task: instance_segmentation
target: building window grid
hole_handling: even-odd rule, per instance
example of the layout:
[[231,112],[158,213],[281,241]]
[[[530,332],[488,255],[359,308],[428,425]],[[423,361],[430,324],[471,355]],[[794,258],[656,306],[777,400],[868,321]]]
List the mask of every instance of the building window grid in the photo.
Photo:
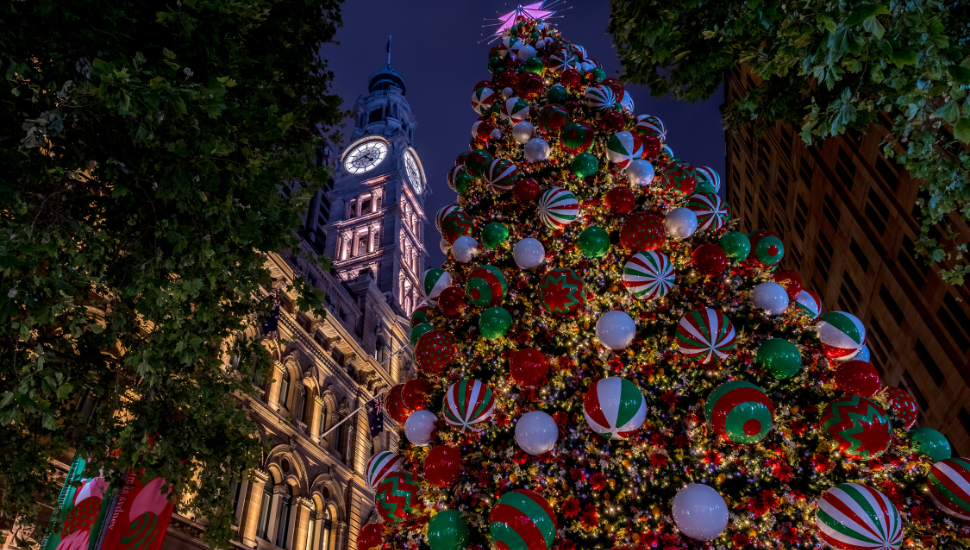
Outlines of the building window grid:
[[942,372],[936,362],[932,357],[929,351],[921,339],[918,339],[914,345],[914,351],[928,373],[938,388],[945,382],[945,378]]

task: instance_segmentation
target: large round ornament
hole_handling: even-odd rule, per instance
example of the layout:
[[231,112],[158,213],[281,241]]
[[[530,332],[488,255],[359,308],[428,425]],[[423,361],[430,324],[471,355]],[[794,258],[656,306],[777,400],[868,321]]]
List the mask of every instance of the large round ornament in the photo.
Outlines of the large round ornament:
[[626,312],[618,310],[614,310],[605,313],[598,318],[596,325],[596,335],[600,344],[609,349],[615,351],[626,349],[633,341],[636,335],[636,323]]
[[676,526],[688,537],[696,540],[707,541],[715,539],[723,532],[727,525],[729,517],[728,505],[718,491],[708,485],[693,483],[678,491],[672,502],[672,513]]
[[608,86],[599,85],[587,88],[584,92],[584,98],[586,106],[598,111],[604,111],[612,108],[617,103],[617,99],[613,92]]
[[420,337],[421,336],[430,331],[433,330],[433,326],[429,323],[423,323],[412,327],[410,336],[411,346],[415,345]]
[[894,504],[884,495],[876,490],[864,485],[853,483],[844,483],[828,489],[819,499],[816,514],[816,524],[819,536],[828,547],[834,550],[894,550],[900,548],[903,536],[902,519]]
[[541,138],[533,138],[526,143],[523,150],[525,159],[526,161],[531,163],[544,161],[548,159],[551,153],[551,148],[548,142]]
[[388,390],[385,402],[385,409],[390,417],[399,424],[403,424],[406,420],[408,416],[412,411],[408,406],[404,398],[404,389],[406,384],[397,384]]
[[[464,194],[471,183],[472,179],[463,165],[457,165],[450,169],[447,176],[447,183],[450,188],[459,194]],[[440,226],[440,221],[435,224]]]
[[415,378],[405,383],[402,393],[405,405],[412,411],[425,409],[426,407],[431,387],[430,383],[427,379],[421,378]]
[[357,546],[358,550],[379,550],[384,543],[384,526],[379,523],[371,523],[362,527],[358,533],[357,540]]
[[653,182],[655,177],[655,171],[653,166],[649,161],[641,159],[634,159],[629,162],[625,171],[626,176],[630,184],[640,187],[650,186]]
[[709,167],[697,167],[695,168],[697,175],[697,191],[700,192],[716,194],[720,189],[721,182],[719,174],[713,169]]
[[908,430],[914,426],[918,418],[918,410],[916,401],[910,393],[902,388],[894,387],[888,387],[883,390],[895,417],[901,422],[903,429]]
[[368,461],[365,467],[365,478],[369,487],[374,490],[383,478],[389,473],[404,469],[403,463],[398,455],[388,451],[384,451],[373,455]]
[[530,178],[518,179],[513,192],[515,199],[520,202],[530,202],[534,200],[539,196],[541,189],[536,181]]
[[698,221],[698,230],[703,231],[712,230],[716,231],[722,228],[729,218],[730,214],[727,206],[720,197],[714,194],[704,193],[691,195],[687,203],[687,208],[694,212]]
[[665,254],[653,251],[649,251],[636,254],[627,261],[622,272],[622,280],[624,285],[630,293],[641,299],[651,300],[655,298],[662,298],[668,294],[674,285],[676,276],[673,266]]
[[813,318],[817,318],[821,311],[821,299],[814,291],[803,289],[796,296],[795,300],[799,310]]
[[[480,120],[473,123],[471,130],[471,134],[473,138],[486,144],[490,139],[497,138],[501,138],[501,130],[498,130],[494,125],[491,120]],[[494,135],[497,130],[498,135]]]
[[445,217],[449,214],[456,211],[462,211],[457,205],[453,204],[440,208],[436,214],[435,219],[435,225],[439,232],[442,231],[442,223]]
[[837,389],[847,394],[865,397],[873,397],[881,388],[881,380],[877,370],[870,363],[857,360],[850,360],[840,365],[836,371],[834,378]]
[[759,230],[748,235],[750,240],[752,249],[749,258],[753,263],[766,267],[771,267],[780,263],[784,255],[784,246],[782,241],[778,235],[772,232],[765,230]]
[[773,273],[772,278],[773,280],[784,287],[791,301],[796,300],[803,287],[803,281],[801,277],[797,272],[790,270],[778,270]]
[[680,207],[670,210],[667,214],[664,223],[667,234],[674,240],[682,240],[688,238],[696,232],[698,225],[698,221],[697,217],[693,211],[687,208]]
[[583,230],[578,239],[577,244],[579,248],[587,258],[598,258],[603,256],[609,251],[610,245],[610,238],[608,233],[603,229],[597,226],[590,226]]
[[526,453],[534,456],[546,453],[553,450],[558,439],[558,427],[551,415],[541,411],[530,411],[521,416],[516,423],[515,432],[515,439],[518,446]]
[[444,289],[449,287],[452,282],[451,274],[444,270],[439,268],[430,268],[422,275],[421,282],[421,287],[422,293],[426,300],[432,305],[436,305],[438,297]]
[[736,380],[724,383],[713,390],[705,403],[705,417],[714,432],[732,443],[751,446],[766,437],[772,426],[774,409],[773,405],[768,397],[759,387],[747,382]]
[[517,97],[509,97],[502,105],[500,113],[501,119],[511,122],[513,124],[524,120],[528,120],[530,111],[529,104],[524,100]]
[[442,222],[441,232],[443,237],[449,244],[453,244],[457,239],[463,236],[470,236],[472,232],[472,222],[467,218],[463,212],[459,211],[453,211],[445,216]]
[[820,426],[846,456],[856,460],[869,460],[881,456],[889,447],[892,437],[891,427],[888,413],[875,402],[861,396],[851,396],[836,401],[827,406],[820,421]]
[[491,111],[493,105],[497,97],[491,88],[483,87],[475,90],[472,95],[471,102],[473,109],[480,115],[488,115]]
[[503,494],[492,508],[489,519],[489,532],[498,550],[551,550],[555,542],[557,529],[556,514],[546,500],[535,492],[525,489],[517,489]]
[[676,197],[680,197],[687,196],[694,192],[696,185],[696,173],[692,165],[685,162],[678,161],[669,163],[664,170],[663,175],[664,189],[670,194]]
[[627,167],[631,160],[640,156],[635,153],[643,149],[637,137],[629,131],[621,131],[611,136],[607,143],[607,159],[621,168]]
[[550,87],[546,92],[545,96],[548,103],[561,105],[566,103],[569,99],[569,93],[563,84],[557,84]]
[[871,357],[869,349],[867,345],[863,345],[860,349],[858,353],[853,357],[853,359],[862,361],[869,362]]
[[458,510],[448,509],[439,512],[432,517],[428,523],[427,540],[431,550],[466,550],[469,542],[469,532],[466,520]]
[[500,193],[512,190],[518,177],[518,170],[516,165],[507,159],[499,158],[491,161],[485,172],[484,178],[486,182],[494,192]]
[[481,178],[489,164],[493,159],[490,153],[483,149],[476,149],[476,150],[469,152],[464,162],[464,165],[470,176],[476,180]]
[[463,472],[462,454],[457,448],[447,445],[439,445],[430,449],[423,462],[423,468],[426,480],[433,485],[444,488],[451,487],[461,476]]
[[768,281],[759,284],[753,288],[750,294],[751,302],[755,307],[764,311],[767,316],[772,317],[779,315],[785,311],[789,304],[789,299],[786,290],[780,285],[774,282]]
[[638,430],[645,420],[647,411],[646,402],[642,393],[635,383],[619,377],[611,377],[598,380],[590,386],[585,396],[583,412],[587,423],[594,432],[608,438],[619,440],[627,438]]
[[545,380],[549,369],[549,364],[548,360],[542,352],[529,348],[516,351],[511,357],[509,371],[514,381],[519,385],[527,388],[536,387]]
[[691,261],[695,269],[704,276],[711,277],[716,277],[722,274],[727,266],[727,257],[723,250],[716,244],[705,243],[698,246],[691,254]]
[[952,517],[970,523],[970,458],[951,458],[934,464],[927,479],[927,485],[931,498],[936,506],[943,512]]
[[822,343],[823,352],[827,357],[838,360],[844,360],[851,359],[859,350],[865,342],[866,333],[864,327],[859,319],[848,313],[835,311],[823,314],[817,326],[817,330]]
[[611,213],[615,215],[626,215],[632,212],[636,204],[636,195],[629,187],[623,186],[615,186],[606,195],[605,202]]
[[561,145],[563,150],[570,154],[577,154],[581,152],[585,152],[592,145],[595,134],[592,128],[587,124],[580,122],[572,122],[564,126],[560,134]]
[[431,320],[430,314],[433,310],[429,305],[425,304],[424,305],[417,307],[411,315],[410,320],[410,325],[413,327],[422,324],[430,324]]
[[722,360],[728,357],[736,345],[736,332],[731,322],[721,311],[710,309],[696,309],[687,313],[678,324],[676,336],[681,353],[695,360],[706,363],[715,358]]
[[732,262],[739,262],[745,260],[750,253],[751,247],[748,237],[742,233],[736,231],[732,231],[724,234],[720,239],[718,243],[728,256]]
[[480,432],[483,428],[482,424],[490,419],[494,411],[495,402],[491,390],[481,382],[476,380],[463,380],[450,386],[445,396],[443,416],[446,422],[460,431]]
[[575,156],[571,163],[571,169],[575,175],[581,179],[586,178],[596,173],[599,168],[599,162],[595,155],[588,153],[580,153]]
[[525,120],[519,122],[513,126],[512,133],[513,139],[520,144],[525,144],[533,137],[535,130],[534,126],[529,122]]
[[779,338],[774,338],[766,341],[759,347],[756,353],[756,361],[760,364],[771,374],[779,380],[785,380],[795,375],[800,371],[802,363],[801,352],[795,344],[787,340]]
[[429,411],[425,410],[416,411],[409,415],[407,420],[404,425],[405,436],[410,443],[415,446],[426,446],[430,444],[434,431],[436,428],[437,419],[435,415]]
[[653,251],[662,247],[666,237],[666,232],[663,220],[653,214],[645,213],[634,213],[626,218],[620,230],[620,243],[622,247],[630,251]]
[[565,189],[558,187],[553,187],[543,193],[539,203],[539,213],[542,220],[547,226],[554,229],[558,229],[571,224],[578,218],[579,212],[579,203],[575,195],[571,192]]
[[532,238],[526,238],[517,242],[513,247],[513,258],[517,266],[521,269],[530,269],[541,265],[545,258],[545,251],[543,246],[540,241]]
[[484,265],[476,268],[469,272],[465,287],[469,299],[472,304],[479,307],[488,307],[500,305],[506,296],[508,288],[507,280],[501,270],[491,265]]
[[442,291],[438,298],[438,307],[446,317],[459,317],[467,306],[465,294],[460,287],[450,286]]
[[585,303],[585,284],[583,279],[579,278],[573,270],[568,268],[551,269],[543,276],[538,285],[540,304],[548,313],[570,313],[576,310]]
[[[539,75],[533,74],[528,71],[524,71],[518,76],[515,88],[515,94],[526,100],[536,99],[544,90],[544,84],[542,79]],[[524,121],[529,119],[527,117]]]
[[420,337],[414,349],[414,358],[422,372],[434,376],[442,373],[454,358],[457,352],[457,341],[451,333],[440,330],[432,330]]
[[479,330],[483,337],[489,340],[496,340],[504,336],[511,327],[513,321],[511,316],[507,310],[501,307],[495,306],[484,310],[480,315],[478,323]]
[[664,140],[666,136],[666,130],[662,121],[657,117],[649,115],[641,115],[637,117],[636,132],[642,136],[654,136]]
[[478,241],[469,236],[462,236],[455,240],[452,246],[452,254],[457,261],[461,263],[469,263],[478,253]]
[[380,482],[376,490],[375,497],[376,508],[385,523],[396,523],[408,519],[413,513],[417,511],[418,501],[419,482],[412,478],[411,473],[404,471],[397,471],[389,474]]
[[938,431],[927,427],[918,427],[911,430],[908,434],[916,451],[927,456],[932,461],[937,462],[951,458],[952,449],[950,444],[946,437]]
[[551,104],[543,107],[540,111],[538,119],[538,126],[540,131],[546,133],[559,131],[565,126],[568,120],[568,113],[563,106]]
[[563,71],[574,67],[577,61],[574,55],[566,48],[560,48],[551,54],[549,58],[549,63],[548,67],[553,71],[560,74]]

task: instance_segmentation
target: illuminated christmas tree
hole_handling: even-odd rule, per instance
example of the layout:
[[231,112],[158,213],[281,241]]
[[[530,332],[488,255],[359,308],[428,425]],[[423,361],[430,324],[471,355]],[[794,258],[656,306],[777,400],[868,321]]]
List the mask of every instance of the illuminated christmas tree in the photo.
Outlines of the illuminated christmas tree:
[[450,255],[443,268],[428,270],[421,281],[428,303],[411,317],[419,378],[390,391],[387,412],[405,427],[400,450],[374,456],[367,468],[383,523],[364,527],[357,548],[548,550],[645,548],[942,548],[970,535],[970,459],[950,458],[949,442],[935,430],[918,427],[913,397],[900,388],[885,388],[868,360],[864,326],[848,312],[821,312],[819,296],[803,288],[798,274],[776,269],[784,256],[783,242],[768,229],[742,235],[719,192],[717,172],[678,159],[664,142],[667,130],[657,116],[636,115],[629,94],[577,45],[571,44],[539,16],[521,10],[489,53],[490,78],[475,85],[471,103],[477,114],[470,151],[460,154],[447,182],[461,197],[435,217]]

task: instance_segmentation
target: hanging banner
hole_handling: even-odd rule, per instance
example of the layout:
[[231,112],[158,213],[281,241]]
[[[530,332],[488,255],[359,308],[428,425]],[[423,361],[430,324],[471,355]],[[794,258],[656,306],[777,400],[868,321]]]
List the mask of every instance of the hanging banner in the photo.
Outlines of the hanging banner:
[[[58,499],[57,506],[52,514],[52,531],[43,539],[41,550],[92,550],[97,541],[101,526],[105,518],[110,499],[104,497],[108,486],[107,481],[99,475],[89,478],[85,477],[86,460],[77,455],[69,470]],[[80,481],[79,487],[73,485]]]
[[170,485],[163,494],[162,489],[166,480],[159,478],[141,479],[140,473],[129,470],[115,508],[110,520],[101,550],[158,550],[163,542],[174,507],[174,502],[169,500]]

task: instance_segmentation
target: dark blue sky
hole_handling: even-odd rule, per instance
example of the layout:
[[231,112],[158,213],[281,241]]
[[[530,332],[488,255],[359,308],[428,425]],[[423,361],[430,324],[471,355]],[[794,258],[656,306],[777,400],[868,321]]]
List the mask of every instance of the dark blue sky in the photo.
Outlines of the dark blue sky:
[[[433,218],[438,209],[454,202],[455,194],[447,186],[445,176],[458,154],[468,148],[471,126],[477,118],[469,102],[475,83],[490,77],[487,68],[489,44],[481,41],[485,19],[510,11],[506,4],[497,0],[482,0],[478,2],[429,0],[406,2],[398,0],[350,0],[343,5],[343,25],[335,36],[340,45],[326,45],[322,51],[335,75],[334,91],[344,99],[344,108],[350,109],[358,96],[366,92],[367,78],[386,63],[385,47],[388,35],[393,35],[392,64],[406,82],[408,102],[418,121],[414,145],[422,160],[432,193],[426,200],[425,209],[430,221],[425,244],[430,254],[428,267],[438,266],[445,258],[438,246],[440,236],[433,226]],[[660,117],[668,128],[667,142],[678,157],[700,166],[711,166],[724,176],[725,144],[719,108],[724,96],[720,92],[704,103],[691,104],[651,97],[646,87],[627,86],[634,99],[637,114],[650,114]],[[567,41],[584,46],[591,57],[602,63],[609,76],[619,76],[620,64],[612,44],[612,36],[605,33],[609,20],[609,3],[605,0],[571,1],[572,7],[560,13],[565,17],[553,21]]]

